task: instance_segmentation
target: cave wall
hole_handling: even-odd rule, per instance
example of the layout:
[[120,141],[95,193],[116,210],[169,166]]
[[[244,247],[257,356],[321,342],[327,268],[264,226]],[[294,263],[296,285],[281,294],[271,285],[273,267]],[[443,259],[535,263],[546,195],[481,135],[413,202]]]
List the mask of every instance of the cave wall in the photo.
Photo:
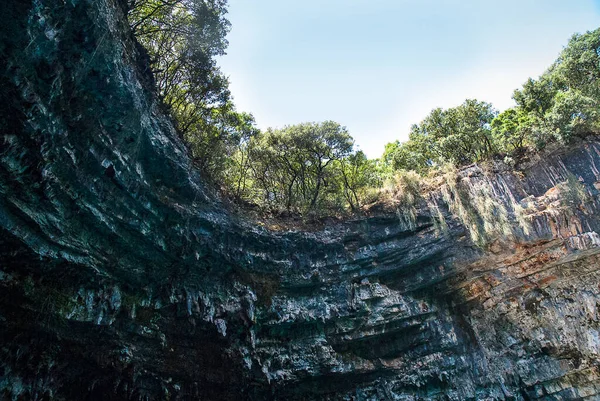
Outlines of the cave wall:
[[415,204],[333,224],[315,232],[272,232],[226,211],[192,166],[185,149],[154,96],[143,50],[132,40],[124,16],[123,3],[116,0],[11,0],[0,3],[1,102],[0,200],[0,398],[10,400],[227,400],[231,399],[366,400],[543,400],[600,399],[598,308],[600,279],[598,202],[600,142],[593,138],[534,159],[516,170],[498,163],[488,167],[474,166],[449,175]]

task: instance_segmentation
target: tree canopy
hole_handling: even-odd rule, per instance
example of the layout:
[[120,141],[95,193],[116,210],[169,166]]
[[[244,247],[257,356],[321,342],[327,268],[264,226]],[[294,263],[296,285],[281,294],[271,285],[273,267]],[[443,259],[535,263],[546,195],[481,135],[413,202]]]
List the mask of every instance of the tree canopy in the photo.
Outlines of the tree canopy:
[[483,159],[494,153],[495,149],[491,132],[491,123],[497,113],[489,103],[469,99],[457,107],[444,110],[440,108],[435,109],[421,122],[412,126],[409,136],[409,141],[402,143],[397,142],[387,146],[383,157],[397,170],[401,169],[423,171],[446,162],[458,165],[472,163]]
[[[497,135],[504,138],[511,133],[520,138],[517,142],[522,146],[534,146],[539,149],[554,141],[566,144],[575,137],[598,132],[600,128],[598,111],[600,104],[600,29],[586,33],[574,35],[550,68],[537,79],[529,79],[522,88],[515,91],[513,97],[518,106],[503,113],[502,119],[494,124]],[[507,148],[501,148],[505,151],[511,150],[510,139]]]
[[462,105],[448,109],[435,109],[420,123],[412,126],[408,141],[387,144],[382,160],[393,170],[413,170],[423,173],[443,163],[451,163],[458,166],[480,161],[496,155],[520,155],[528,148],[540,150],[552,142],[566,144],[577,137],[598,133],[600,129],[600,29],[590,32],[574,35],[550,68],[537,79],[528,79],[513,95],[516,106],[499,113],[488,103],[472,100],[465,101]]
[[237,166],[247,166],[232,171],[233,182],[239,184],[235,187],[236,195],[274,208],[282,207],[288,210],[308,211],[318,209],[340,209],[346,201],[350,207],[355,208],[361,203],[361,191],[370,184],[365,178],[369,173],[369,162],[363,152],[354,151],[354,142],[346,128],[332,121],[327,121],[320,123],[304,123],[285,127],[281,129],[269,129],[252,137],[238,152],[236,159],[241,161]]

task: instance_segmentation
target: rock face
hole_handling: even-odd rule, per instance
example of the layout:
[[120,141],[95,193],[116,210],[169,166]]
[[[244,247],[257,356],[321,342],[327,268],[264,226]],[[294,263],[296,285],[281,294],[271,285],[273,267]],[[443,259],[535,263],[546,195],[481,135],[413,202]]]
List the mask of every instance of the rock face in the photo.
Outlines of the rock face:
[[1,65],[0,231],[0,398],[8,400],[293,400],[600,400],[600,273],[598,200],[600,184],[600,142],[594,139],[547,155],[515,172],[499,164],[488,172],[477,166],[449,174],[413,205],[399,205],[397,211],[335,224],[320,231],[273,233],[228,214],[194,171],[185,150],[151,92],[152,77],[144,72],[144,54],[131,38],[118,0],[7,0],[0,5],[0,43]]

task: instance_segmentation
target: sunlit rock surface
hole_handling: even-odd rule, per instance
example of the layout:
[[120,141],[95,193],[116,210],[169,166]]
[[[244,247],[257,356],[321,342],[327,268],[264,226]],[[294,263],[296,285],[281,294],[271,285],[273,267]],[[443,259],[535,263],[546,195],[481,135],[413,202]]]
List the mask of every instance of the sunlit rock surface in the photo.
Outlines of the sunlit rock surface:
[[446,176],[416,204],[333,225],[317,232],[272,233],[227,214],[193,169],[184,148],[151,93],[152,79],[146,72],[143,51],[130,39],[121,4],[115,0],[7,0],[0,3],[1,107],[0,200],[0,399],[13,400],[324,400],[600,400],[599,268],[600,222],[598,215],[600,142],[590,140],[534,160],[517,172],[499,164],[487,172],[476,166]]

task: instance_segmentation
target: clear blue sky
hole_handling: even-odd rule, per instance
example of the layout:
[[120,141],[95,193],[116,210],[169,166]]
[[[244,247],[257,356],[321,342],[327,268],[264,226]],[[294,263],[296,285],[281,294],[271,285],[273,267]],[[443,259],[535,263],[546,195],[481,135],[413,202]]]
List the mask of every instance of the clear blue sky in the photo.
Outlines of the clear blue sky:
[[276,127],[308,121],[334,120],[347,127],[361,149],[371,157],[380,157],[387,142],[406,139],[411,124],[419,122],[434,107],[454,107],[467,98],[475,98],[493,103],[500,111],[512,105],[511,93],[529,77],[537,77],[552,63],[571,35],[600,27],[600,0],[230,0],[228,17],[232,24],[227,55],[217,60],[223,71],[230,78],[232,94],[239,110],[253,113],[260,128]]

